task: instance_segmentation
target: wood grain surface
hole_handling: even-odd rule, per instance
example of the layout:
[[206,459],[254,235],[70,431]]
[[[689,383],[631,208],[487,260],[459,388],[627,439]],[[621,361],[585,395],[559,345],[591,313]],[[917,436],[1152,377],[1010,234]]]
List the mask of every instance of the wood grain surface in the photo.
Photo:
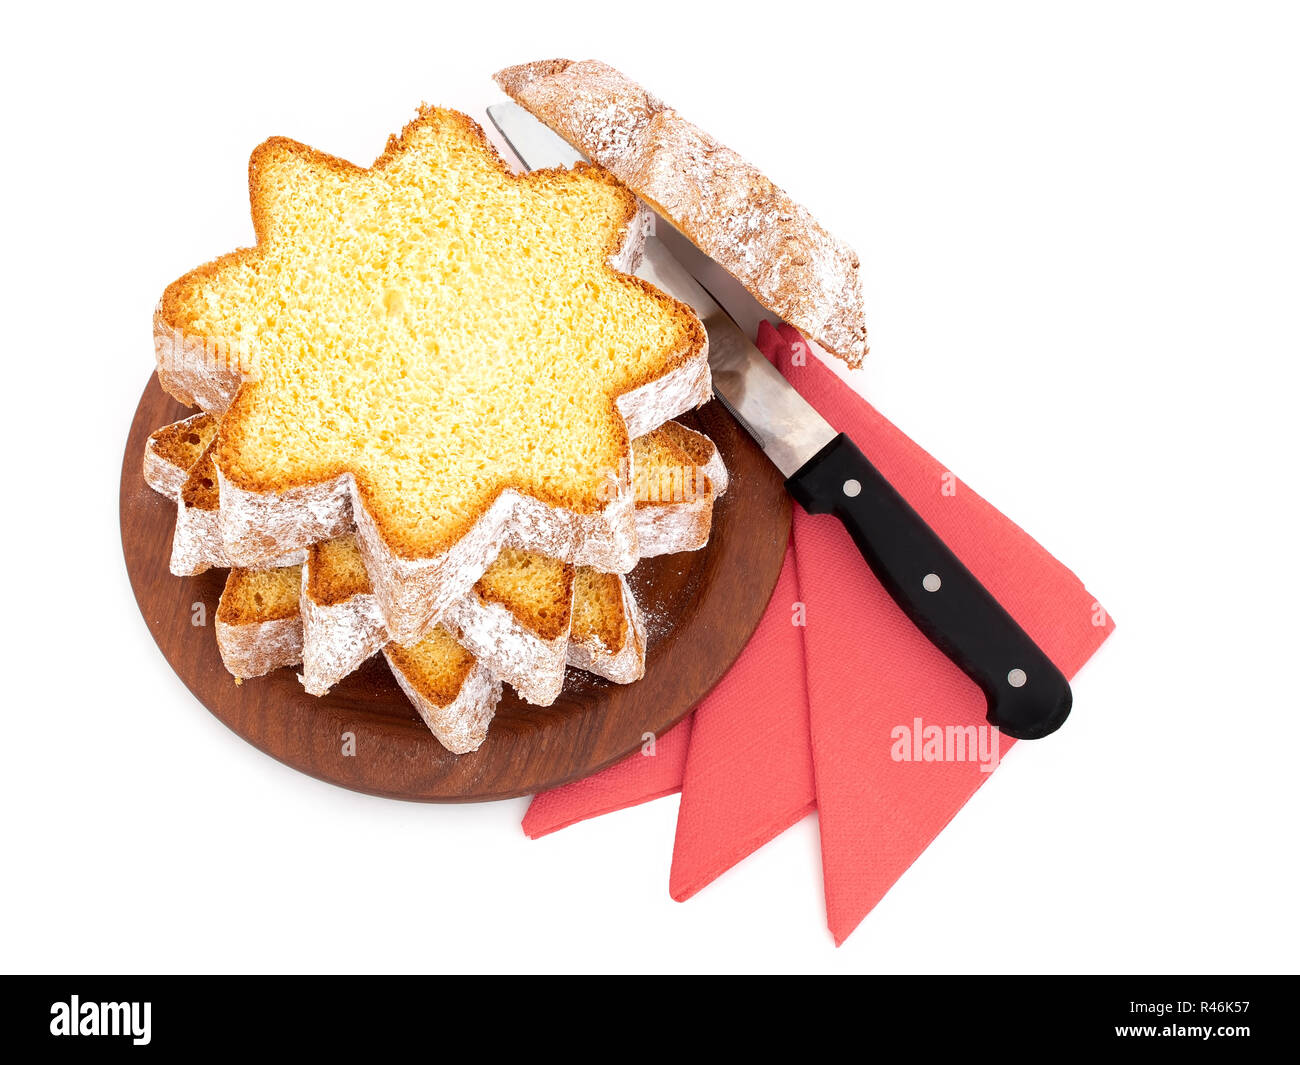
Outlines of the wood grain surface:
[[138,406],[124,453],[120,490],[120,525],[126,564],[140,610],[163,655],[201,704],[250,744],[304,773],[361,792],[416,801],[485,801],[533,793],[593,773],[641,747],[645,733],[662,734],[690,710],[716,684],[742,650],[761,617],[781,569],[790,525],[790,503],[779,474],[716,401],[680,420],[712,436],[731,474],[731,488],[716,507],[711,542],[701,551],[645,560],[630,577],[646,618],[648,638],[646,677],[632,685],[617,685],[570,668],[558,701],[545,709],[525,703],[507,686],[486,741],[476,753],[452,756],[429,733],[377,654],[323,698],[306,695],[291,668],[237,684],[220,662],[213,625],[225,569],[180,579],[167,570],[176,508],[147,486],[140,471],[145,443],[151,431],[192,413],[163,392],[152,375]]

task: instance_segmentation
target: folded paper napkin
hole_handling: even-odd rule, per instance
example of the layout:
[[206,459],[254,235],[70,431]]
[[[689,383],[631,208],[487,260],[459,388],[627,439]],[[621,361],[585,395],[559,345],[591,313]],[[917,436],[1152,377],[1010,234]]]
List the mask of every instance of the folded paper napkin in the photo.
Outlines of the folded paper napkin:
[[[669,893],[683,901],[814,809],[818,810],[828,926],[839,945],[989,776],[1014,742],[986,724],[984,694],[913,626],[875,579],[840,523],[829,515],[809,515],[796,505],[789,549],[772,599],[755,635],[725,677],[689,717],[653,744],[599,774],[534,797],[522,825],[533,839],[584,819],[679,791],[681,795]],[[761,324],[757,345],[833,426],[848,433],[888,479],[1067,675],[1072,678],[1112,631],[1113,621],[1077,578],[1032,539],[893,426],[820,361],[796,330]]]

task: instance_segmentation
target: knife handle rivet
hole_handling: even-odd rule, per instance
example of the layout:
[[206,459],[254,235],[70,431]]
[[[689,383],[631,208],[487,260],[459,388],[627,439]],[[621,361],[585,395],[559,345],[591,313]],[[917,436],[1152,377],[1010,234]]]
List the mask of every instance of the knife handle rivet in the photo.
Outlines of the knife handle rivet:
[[927,573],[922,580],[922,587],[928,592],[935,592],[939,590],[942,584],[941,579],[937,573]]
[[1008,683],[1014,688],[1019,688],[1024,686],[1027,682],[1027,674],[1023,669],[1015,668],[1010,671],[1007,676]]
[[842,490],[845,496],[852,498],[858,496],[862,489],[861,483],[856,479],[850,478],[843,483]]

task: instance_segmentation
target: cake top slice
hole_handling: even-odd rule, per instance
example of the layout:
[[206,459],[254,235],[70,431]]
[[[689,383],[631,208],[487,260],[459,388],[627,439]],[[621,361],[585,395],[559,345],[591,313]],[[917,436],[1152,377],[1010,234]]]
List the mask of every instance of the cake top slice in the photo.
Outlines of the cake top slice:
[[166,327],[215,349],[245,352],[248,373],[220,420],[212,455],[222,478],[249,492],[284,492],[352,473],[365,506],[392,551],[408,559],[436,555],[461,538],[506,487],[582,514],[601,509],[630,444],[616,401],[700,356],[706,345],[702,326],[686,306],[610,265],[638,214],[636,198],[600,167],[512,175],[472,120],[452,110],[424,108],[368,170],[279,137],[266,141],[252,153],[249,182],[257,245],[203,265],[167,287],[158,315]]

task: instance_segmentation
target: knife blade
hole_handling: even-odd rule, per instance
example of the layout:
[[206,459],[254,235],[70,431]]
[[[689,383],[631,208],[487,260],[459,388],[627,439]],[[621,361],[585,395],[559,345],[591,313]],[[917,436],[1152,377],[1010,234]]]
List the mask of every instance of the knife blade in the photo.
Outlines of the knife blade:
[[[985,693],[988,721],[1014,738],[1035,739],[1056,731],[1069,715],[1073,699],[1067,680],[1038,646],[846,435],[837,432],[788,382],[750,340],[764,312],[742,286],[658,214],[637,275],[692,307],[708,333],[710,366],[716,396],[784,475],[788,492],[810,513],[831,513],[840,520],[877,578],[912,622]],[[516,103],[490,105],[489,117],[526,169],[571,165],[586,157]],[[727,299],[752,329],[737,324],[701,280],[719,291],[727,290]]]

